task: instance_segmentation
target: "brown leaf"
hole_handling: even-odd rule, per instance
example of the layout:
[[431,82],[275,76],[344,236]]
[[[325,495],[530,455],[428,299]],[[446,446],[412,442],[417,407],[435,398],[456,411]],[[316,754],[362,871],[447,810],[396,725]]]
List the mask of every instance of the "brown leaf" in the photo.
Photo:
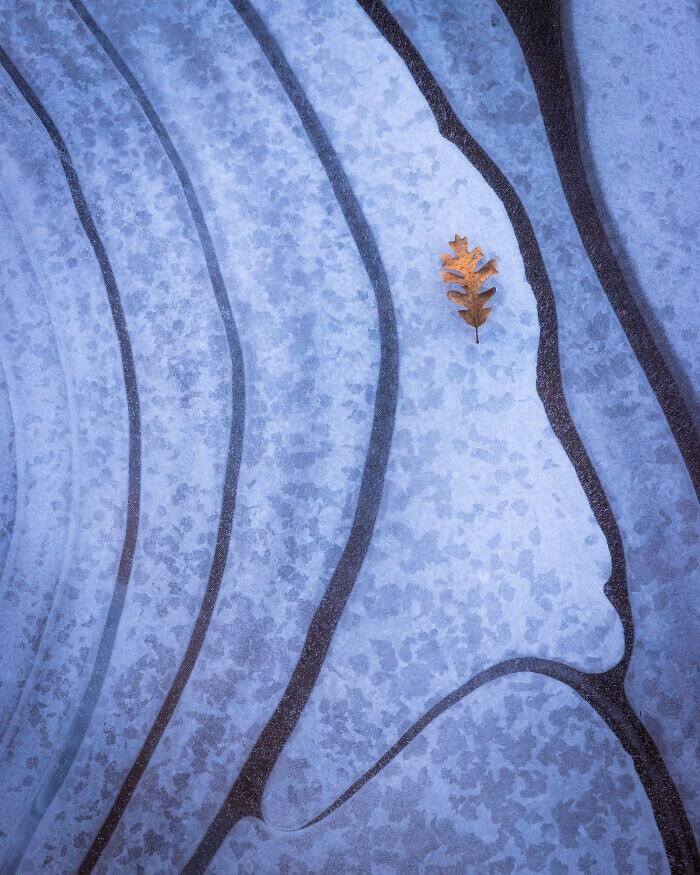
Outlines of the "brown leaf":
[[483,308],[485,309],[469,310],[462,310],[458,311],[459,315],[471,326],[477,329],[480,325],[484,324],[492,310],[492,308]]
[[478,327],[485,323],[493,309],[484,306],[497,291],[494,287],[479,293],[480,288],[487,279],[498,273],[495,260],[491,259],[477,271],[476,266],[483,256],[481,247],[476,247],[470,252],[468,248],[468,238],[456,235],[449,244],[456,255],[441,255],[443,266],[441,273],[444,282],[459,284],[464,291],[449,290],[446,295],[452,302],[466,308],[458,312],[466,323],[475,328],[477,345],[479,341]]
[[496,291],[495,287],[479,293],[478,295],[478,299],[481,303],[481,306],[487,302],[495,295]]
[[446,293],[449,300],[458,305],[463,306],[468,306],[470,302],[470,299],[468,295],[464,293],[452,290],[451,290]]

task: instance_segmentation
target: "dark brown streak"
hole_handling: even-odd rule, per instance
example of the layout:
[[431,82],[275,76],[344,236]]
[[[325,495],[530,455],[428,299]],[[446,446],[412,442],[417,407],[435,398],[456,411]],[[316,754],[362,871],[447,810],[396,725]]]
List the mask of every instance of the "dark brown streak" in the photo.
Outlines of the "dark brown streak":
[[700,497],[700,440],[688,407],[678,384],[642,314],[628,282],[608,238],[592,192],[580,148],[573,94],[569,77],[563,40],[560,0],[497,0],[522,49],[533,83],[550,145],[565,196],[590,261],[664,414],[689,474],[696,493]]
[[299,82],[277,44],[258,14],[247,0],[231,0],[232,4],[261,48],[295,109],[328,177],[373,287],[376,299],[381,352],[372,430],[355,513],[348,541],[332,577],[311,621],[299,659],[284,694],[254,745],[225,801],[183,871],[190,874],[204,871],[232,827],[244,816],[262,817],[261,802],[267,781],[313,690],[343,610],[355,583],[370,542],[379,508],[392,440],[398,391],[398,340],[391,294],[383,265],[370,228],[329,139]]
[[[633,650],[634,628],[627,586],[623,548],[618,528],[608,500],[570,416],[561,381],[555,299],[530,220],[513,187],[496,165],[465,129],[425,62],[381,0],[357,0],[377,28],[401,57],[434,114],[441,134],[460,149],[501,199],[514,229],[525,267],[526,277],[536,297],[540,327],[537,373],[537,389],[553,429],[568,454],[608,543],[612,560],[612,574],[604,590],[621,618],[625,636],[625,652],[619,664],[603,675],[585,674],[555,663],[540,662],[541,671],[567,683],[596,708],[633,760],[652,807],[673,874],[695,872],[697,849],[689,823],[676,787],[653,741],[629,704],[624,689],[624,681]],[[525,658],[521,664],[531,666],[537,661]]]
[[524,657],[505,661],[481,672],[437,703],[407,730],[389,750],[343,794],[301,829],[317,824],[338,809],[380,772],[430,724],[450,708],[484,685],[498,678],[519,673],[534,673],[546,676],[565,684],[581,696],[606,723],[630,757],[652,806],[654,815],[664,842],[673,875],[692,875],[700,870],[700,859],[691,828],[679,796],[664,762],[651,737],[632,708],[624,693],[623,686],[624,679],[619,666],[603,674],[589,674],[557,662],[531,657]]
[[540,331],[537,366],[537,390],[551,426],[572,464],[596,519],[605,536],[611,557],[612,571],[604,591],[620,618],[624,630],[625,648],[622,663],[627,666],[631,657],[634,638],[634,629],[628,593],[622,540],[609,501],[571,417],[564,393],[559,358],[557,313],[554,294],[531,222],[523,205],[513,187],[500,169],[470,134],[456,114],[422,57],[403,31],[396,20],[380,0],[358,0],[359,5],[363,8],[379,31],[402,59],[434,115],[441,135],[456,146],[478,171],[502,202],[512,225],[524,264],[526,278],[535,295]]

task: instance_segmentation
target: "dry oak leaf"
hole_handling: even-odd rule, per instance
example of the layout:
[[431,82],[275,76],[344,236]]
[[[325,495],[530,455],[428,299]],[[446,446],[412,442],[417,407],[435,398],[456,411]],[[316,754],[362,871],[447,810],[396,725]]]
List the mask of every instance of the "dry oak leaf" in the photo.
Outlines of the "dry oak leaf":
[[460,285],[464,291],[460,292],[452,290],[447,292],[447,297],[454,303],[466,308],[458,312],[467,324],[475,328],[477,345],[479,341],[478,327],[485,323],[493,309],[484,306],[497,291],[494,287],[479,293],[480,288],[487,279],[498,273],[495,260],[491,259],[481,269],[475,270],[476,266],[483,256],[482,248],[477,246],[470,252],[468,248],[468,238],[455,235],[454,239],[448,243],[456,255],[441,255],[443,266],[441,273],[445,283],[455,283]]

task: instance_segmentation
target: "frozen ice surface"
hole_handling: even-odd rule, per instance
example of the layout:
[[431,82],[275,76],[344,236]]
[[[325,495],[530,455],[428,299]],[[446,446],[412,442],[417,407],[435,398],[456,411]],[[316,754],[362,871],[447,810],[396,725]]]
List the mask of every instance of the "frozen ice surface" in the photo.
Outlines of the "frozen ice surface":
[[[101,279],[86,257],[87,245],[53,149],[37,120],[3,75],[2,101],[3,281],[3,356],[13,401],[18,482],[17,519],[9,548],[3,582],[3,680],[8,684],[1,699],[4,724],[3,754],[10,752],[19,774],[5,768],[2,792],[16,790],[15,781],[31,785],[31,773],[41,759],[40,752],[51,748],[103,620],[104,594],[113,588],[123,524],[122,468],[127,458],[120,445],[123,403],[106,299],[91,290],[102,290]],[[19,811],[12,803],[6,823]]]
[[0,579],[1,579],[16,519],[17,481],[15,446],[15,426],[13,417],[12,400],[2,358],[0,356],[0,457],[2,461],[0,468]]
[[[142,39],[145,70],[138,68],[139,52],[124,53],[143,79],[185,162],[205,206],[244,346],[247,399],[246,439],[230,556],[215,617],[200,661],[142,788],[131,803],[124,825],[131,844],[134,820],[149,818],[148,828],[160,829],[162,810],[152,804],[152,794],[171,794],[181,833],[194,843],[209,812],[203,800],[218,798],[229,774],[240,764],[273,699],[281,694],[303,639],[305,627],[337,560],[351,520],[368,439],[377,363],[376,317],[368,282],[324,174],[290,106],[266,65],[260,86],[248,68],[260,62],[258,49],[238,19],[226,5],[217,11],[231,30],[231,50],[215,53],[210,42],[220,26],[197,10],[179,26],[184,10],[156,10],[147,27],[135,28],[134,18],[143,20],[143,10],[123,8],[118,26]],[[78,764],[44,825],[45,842],[67,843],[68,867],[76,865],[133,761],[166,692],[190,630],[167,620],[167,597],[151,628],[140,601],[153,594],[154,585],[132,586],[121,623],[126,642],[117,641],[113,669]],[[159,190],[147,201],[149,186],[140,185],[140,207],[160,215],[165,206]],[[140,541],[147,541],[153,525],[147,514],[153,500],[144,494]],[[75,809],[82,812],[75,842],[66,842],[66,823]],[[174,545],[153,545],[153,562],[172,562]],[[230,418],[225,396],[212,408],[222,432]],[[215,535],[217,520],[197,512],[192,524]],[[191,228],[170,230],[168,244],[181,250]],[[183,87],[162,89],[165,58],[174,66],[170,74]],[[212,289],[204,287],[192,312],[214,305]],[[209,106],[200,100],[205,82],[220,82]],[[209,436],[213,428],[203,426],[179,443],[187,449],[196,435]],[[180,572],[183,581],[201,594],[203,583]],[[175,283],[159,295],[185,292],[187,283]],[[115,75],[104,59],[100,75],[108,81]],[[175,50],[186,36],[190,60]],[[106,856],[120,853],[121,830]],[[204,338],[222,331],[218,325],[198,332]],[[191,28],[201,18],[202,46]],[[207,482],[201,464],[192,482]],[[209,359],[226,364],[222,347]],[[137,377],[143,398],[145,390],[137,355]],[[172,835],[172,853],[178,853],[179,835]],[[122,258],[129,258],[125,241],[121,241]],[[162,320],[149,313],[154,330]],[[132,331],[135,354],[141,345]],[[108,114],[101,128],[112,128]],[[119,124],[120,137],[131,129]],[[75,55],[66,41],[66,57]],[[212,544],[203,554],[210,561]]]
[[679,367],[696,393],[700,376],[700,291],[694,269],[700,258],[697,212],[700,201],[700,169],[696,158],[700,151],[700,80],[691,67],[700,55],[700,35],[695,4],[688,2],[607,3],[602,0],[574,0],[569,6],[574,71],[578,68],[589,155],[612,226],[632,263],[648,306],[656,316],[673,349]]
[[[498,198],[458,150],[444,139],[405,66],[356,3],[264,0],[257,5],[321,119],[374,234],[394,298],[400,346],[399,404],[383,498],[370,548],[312,696],[268,784],[263,807],[271,824],[292,830],[334,800],[436,701],[479,671],[508,657],[534,654],[594,672],[614,666],[622,652],[622,625],[602,590],[611,569],[607,545],[535,390],[538,316],[511,225]],[[245,367],[245,436],[229,555],[211,625],[191,679],[96,871],[166,873],[179,870],[193,852],[285,688],[313,613],[348,539],[368,444],[380,354],[374,293],[326,175],[270,65],[229,2],[88,4],[152,102],[187,168],[211,234],[242,344]],[[70,6],[27,0],[0,21],[0,42],[35,89],[64,138],[114,271],[133,348],[142,419],[142,491],[138,540],[123,615],[102,694],[78,756],[24,858],[21,872],[75,872],[144,742],[183,656],[207,581],[216,539],[231,415],[231,363],[223,326],[192,217],[173,168],[125,82]],[[119,350],[105,289],[49,138],[7,76],[0,86],[2,173],[2,352],[7,388],[0,384],[0,440],[11,449],[7,508],[17,506],[5,570],[13,611],[2,618],[13,647],[2,770],[0,837],[5,843],[31,803],[84,690],[114,584],[126,517],[128,424]],[[585,702],[554,681],[518,676],[487,685],[435,722],[380,775],[328,820],[298,835],[247,821],[236,826],[211,867],[212,872],[418,871],[551,872],[659,872],[667,865],[659,833],[631,760]],[[637,636],[629,689],[691,807],[692,700],[684,695],[692,654],[690,620],[697,512],[687,475],[660,410],[588,262],[563,198],[522,55],[496,4],[480,0],[463,21],[459,4],[390,3],[467,126],[512,180],[532,219],[558,301],[563,375],[568,403],[622,528]],[[477,345],[444,294],[437,258],[457,232],[499,261],[494,311]],[[39,573],[28,568],[43,548],[47,560]]]
[[[167,196],[170,179],[158,170],[163,158],[151,132],[130,100],[123,100],[125,85],[97,50],[83,51],[70,42],[75,23],[64,15],[42,19],[27,5],[3,34],[5,47],[25,70],[64,137],[111,260],[133,342],[142,416],[142,492],[141,525],[125,610],[105,692],[108,715],[118,714],[113,728],[122,734],[128,727],[119,724],[120,709],[138,715],[142,732],[151,722],[178,663],[174,646],[199,606],[198,596],[208,573],[216,532],[227,435],[227,375],[221,352],[222,325],[211,295],[205,294],[203,260],[195,240],[182,234],[182,205]],[[115,480],[117,515],[98,511],[99,526],[86,517],[77,542],[82,554],[66,580],[66,595],[82,602],[69,613],[75,636],[86,633],[79,621],[102,628],[120,554],[127,495],[125,441],[126,404],[114,328],[100,274],[82,289],[65,279],[64,292],[72,292],[74,308],[88,298],[81,314],[85,331],[66,329],[67,342],[87,345],[72,351],[72,363],[80,368],[79,378],[105,397],[90,397],[88,413],[96,422],[75,423],[79,434],[86,431],[88,446],[76,445],[94,504],[105,503]],[[21,799],[29,800],[42,765],[32,738],[19,742],[34,751],[29,772],[19,750],[13,756],[11,811],[21,812]],[[90,366],[102,342],[109,342],[108,360],[117,366],[112,385],[100,387]],[[46,249],[47,268],[70,270],[72,258],[62,242],[63,259]],[[73,657],[81,670],[95,658],[89,645]],[[75,225],[75,217],[61,224],[55,217],[48,228],[56,235]],[[68,188],[61,173],[54,170],[52,180],[64,198]],[[110,106],[112,124],[98,124],[99,108]],[[152,215],[145,209],[147,193],[161,208]],[[42,254],[44,240],[39,232],[33,235],[33,249]],[[97,618],[91,618],[91,591],[101,607]],[[99,708],[95,725],[102,741],[110,729],[99,724]],[[81,687],[71,689],[71,708],[77,707]],[[44,37],[53,54],[43,54],[36,45]],[[30,700],[26,715],[46,706]],[[78,501],[79,512],[90,512],[92,505]],[[75,231],[82,246],[86,242],[81,228]],[[105,407],[118,418],[114,429]],[[23,207],[29,212],[33,199],[24,198]],[[101,575],[102,563],[108,563],[108,573]],[[94,90],[84,88],[87,81],[95,82]],[[75,212],[68,198],[64,209]],[[45,646],[57,647],[55,636]],[[29,152],[25,160],[40,160]],[[94,259],[86,258],[95,274]],[[37,689],[39,703],[45,690]]]
[[[401,356],[399,407],[382,506],[370,549],[308,706],[283,756],[294,757],[312,751],[325,805],[345,789],[344,780],[357,778],[434,702],[483,668],[510,656],[530,654],[558,658],[594,670],[612,666],[621,656],[621,630],[616,616],[601,591],[610,571],[606,544],[591,515],[576,474],[550,428],[535,389],[535,364],[539,332],[534,297],[527,284],[511,226],[497,197],[457,150],[443,139],[401,60],[388,49],[361,9],[340,3],[332,8],[334,27],[325,33],[325,16],[314,14],[310,3],[261,7],[326,126],[377,237],[395,300]],[[478,348],[444,297],[434,259],[454,231],[465,230],[499,260],[500,278],[492,316]],[[332,708],[323,714],[322,705],[341,691],[352,717],[346,732],[339,733]],[[340,106],[327,83],[343,79],[345,100]],[[362,149],[357,148],[357,131],[362,130]]]
[[18,473],[18,501],[10,538],[6,542],[0,613],[0,629],[5,655],[0,682],[0,729],[4,731],[24,685],[42,636],[62,564],[63,550],[67,542],[71,515],[71,426],[64,378],[50,317],[42,292],[22,244],[4,206],[0,203],[0,230],[3,283],[1,289],[3,314],[2,353],[16,412],[15,437],[17,452],[14,462]]
[[[545,678],[505,677],[471,695],[432,724],[376,778],[333,815],[301,833],[279,831],[248,820],[238,825],[209,868],[212,875],[259,872],[310,873],[327,872],[436,873],[635,873],[662,871],[666,861],[649,805],[628,758],[591,709],[568,689]],[[311,760],[300,758],[280,766],[275,791],[266,800],[266,817],[275,828],[290,829],[319,812]]]
[[[623,539],[636,636],[634,655],[626,686],[636,710],[641,712],[691,810],[700,818],[700,799],[695,778],[697,699],[688,693],[687,678],[693,675],[697,658],[698,535],[700,524],[697,500],[681,458],[659,406],[588,261],[562,191],[525,61],[514,35],[495,0],[472,4],[468,18],[461,14],[461,4],[442,4],[440,9],[408,0],[391,0],[388,4],[427,62],[464,124],[512,182],[531,219],[556,297],[564,390],[576,425],[612,505]],[[646,289],[651,300],[655,297],[654,285]],[[679,296],[687,303],[689,294],[686,289]],[[697,307],[690,321],[699,319]]]
[[[125,487],[123,475],[127,460],[126,421],[121,371],[104,287],[78,219],[53,148],[39,123],[9,81],[3,78],[2,173],[3,353],[13,404],[18,481],[17,520],[10,545],[3,584],[3,679],[13,684],[1,697],[6,722],[2,745],[3,781],[0,790],[3,830],[10,831],[58,741],[77,698],[102,627],[114,583],[123,534]],[[32,611],[39,593],[42,600],[35,620]],[[30,585],[21,586],[18,571],[29,577]]]

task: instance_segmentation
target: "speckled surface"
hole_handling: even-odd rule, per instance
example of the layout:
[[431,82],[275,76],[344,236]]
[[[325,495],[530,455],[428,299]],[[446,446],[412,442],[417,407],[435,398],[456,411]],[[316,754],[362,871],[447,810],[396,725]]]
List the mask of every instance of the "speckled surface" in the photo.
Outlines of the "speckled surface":
[[[612,567],[608,547],[572,465],[552,430],[534,384],[540,325],[513,230],[498,196],[445,138],[402,61],[354,2],[265,2],[256,5],[318,114],[376,240],[391,290],[399,338],[399,397],[388,469],[371,545],[313,691],[266,787],[262,805],[268,825],[246,820],[235,827],[211,865],[210,872],[662,872],[668,866],[652,810],[628,755],[590,707],[561,683],[533,676],[504,677],[478,690],[426,728],[408,748],[341,809],[308,830],[290,833],[331,803],[439,699],[488,666],[517,655],[549,658],[592,673],[612,668],[623,655],[622,625],[602,590]],[[90,9],[147,94],[187,168],[208,225],[241,341],[245,371],[245,433],[231,540],[220,592],[200,656],[172,718],[95,871],[165,873],[181,870],[199,842],[282,694],[303,645],[306,629],[349,536],[370,434],[380,352],[376,304],[368,276],[322,165],[267,59],[229,3],[95,3]],[[22,2],[0,20],[0,43],[39,97],[63,137],[114,272],[133,352],[141,410],[141,503],[134,563],[104,686],[78,754],[27,849],[20,872],[75,872],[136,757],[174,678],[201,603],[216,541],[231,413],[230,353],[197,232],[177,175],[124,80],[70,6]],[[126,519],[128,430],[124,383],[107,295],[51,142],[8,76],[0,82],[2,172],[0,446],[8,451],[0,513],[3,625],[0,857],[43,785],[89,677],[114,586]],[[686,471],[660,409],[592,271],[563,198],[521,52],[496,4],[480,0],[465,21],[452,7],[397,0],[388,4],[422,54],[465,124],[513,182],[532,220],[556,296],[566,400],[621,529],[637,636],[627,690],[668,764],[690,815],[699,816],[693,761],[693,584],[697,584],[697,507]],[[454,233],[465,234],[499,262],[494,310],[477,346],[442,291],[438,257]],[[691,299],[683,292],[668,337],[691,376],[695,360],[681,315]],[[590,128],[602,175],[615,157]]]
[[[4,555],[0,628],[6,653],[11,654],[5,674],[0,724],[4,729],[21,694],[46,624],[69,536],[72,505],[71,485],[72,479],[71,422],[67,401],[66,384],[50,316],[38,281],[21,240],[3,207],[0,215],[3,231],[3,310],[3,360],[7,363],[6,412],[14,411],[14,421],[9,420],[12,436],[7,447],[14,457],[14,490],[8,480],[8,511],[19,510],[8,519]],[[34,524],[36,518],[43,518],[41,527]]]
[[700,337],[697,314],[700,309],[700,293],[693,267],[700,256],[700,239],[696,219],[700,190],[700,171],[694,158],[700,148],[700,82],[688,70],[700,51],[696,6],[688,2],[639,3],[633,6],[571,0],[567,12],[573,71],[577,73],[589,155],[615,234],[630,259],[649,307],[655,313],[675,353],[679,367],[696,393],[700,374]]
[[[626,686],[637,710],[642,712],[694,812],[700,816],[694,770],[697,752],[693,728],[697,718],[697,701],[687,694],[687,681],[697,661],[694,628],[696,620],[698,508],[693,489],[666,422],[585,255],[562,192],[524,59],[514,36],[496,3],[477,3],[467,23],[451,8],[442,17],[415,4],[390,2],[390,6],[423,55],[463,121],[513,183],[534,226],[557,301],[562,371],[566,395],[574,420],[610,500],[622,534],[636,631],[636,646]],[[478,35],[488,33],[488,40],[479,40]]]
[[0,539],[0,575],[4,568],[16,518],[17,490],[17,478],[15,436],[15,429],[9,383],[3,369],[0,369],[0,444],[3,456],[6,461],[0,474],[2,486],[0,486],[0,531],[3,535]]
[[[227,848],[218,855],[210,872],[242,871],[321,872],[537,873],[602,872],[630,873],[663,871],[664,858],[651,813],[626,756],[585,703],[553,680],[506,677],[475,693],[433,724],[331,821],[325,821],[302,832],[287,834],[249,822],[238,826]],[[266,816],[275,827],[292,828],[305,816],[315,813],[313,761],[303,757],[285,762],[266,801]],[[295,823],[288,820],[292,809],[297,812]]]
[[113,587],[124,516],[123,467],[126,463],[122,390],[106,298],[92,292],[102,287],[71,203],[66,200],[54,149],[44,141],[40,127],[4,76],[2,89],[3,287],[3,357],[16,431],[17,515],[3,575],[3,746],[28,743],[20,760],[30,773],[41,761],[40,751],[51,749],[101,625],[107,601]]

